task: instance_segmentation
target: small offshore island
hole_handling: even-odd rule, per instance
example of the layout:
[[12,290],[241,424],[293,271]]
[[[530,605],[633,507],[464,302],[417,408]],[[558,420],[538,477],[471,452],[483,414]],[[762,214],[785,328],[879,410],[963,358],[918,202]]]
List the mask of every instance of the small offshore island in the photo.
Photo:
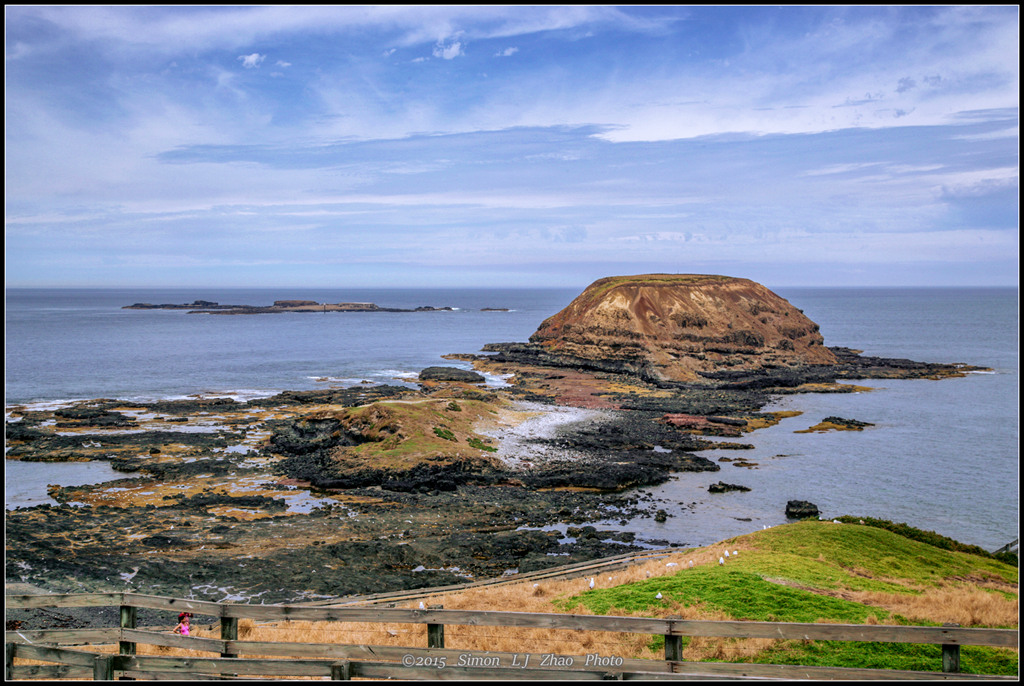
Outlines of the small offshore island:
[[[161,304],[139,303],[125,306],[121,309],[136,309],[149,310],[156,309],[187,310],[191,314],[257,314],[299,312],[415,312],[454,311],[452,307],[444,307],[422,306],[411,309],[389,308],[381,307],[373,303],[358,303],[352,302],[325,304],[310,300],[277,300],[270,306],[226,305],[204,300],[197,300],[191,303],[181,304]],[[503,308],[483,308],[483,311],[508,311]]]
[[[488,387],[476,371],[438,366],[421,371],[417,388],[386,385],[285,393],[249,402],[212,398],[144,403],[102,398],[56,409],[8,408],[7,458],[34,462],[105,460],[126,478],[90,486],[49,488],[58,504],[6,511],[6,579],[50,592],[126,590],[158,595],[273,603],[437,586],[566,564],[640,549],[630,533],[593,528],[593,521],[671,516],[635,488],[664,482],[675,474],[722,469],[698,453],[709,447],[747,449],[742,437],[787,415],[761,411],[774,395],[793,393],[840,393],[862,389],[843,381],[878,378],[948,378],[980,368],[863,356],[848,348],[827,347],[817,325],[782,298],[750,280],[722,276],[654,274],[601,279],[540,326],[528,342],[492,343],[478,353],[456,353],[447,357],[508,378],[508,387]],[[134,309],[171,308],[210,313],[383,311],[372,304],[278,301],[270,308],[248,308],[199,301],[186,305],[131,305]],[[870,424],[847,418],[831,418],[827,428],[860,430]],[[568,523],[571,542],[546,526]],[[716,488],[741,492],[743,488],[719,481]],[[707,440],[708,436],[739,439],[727,444]]]

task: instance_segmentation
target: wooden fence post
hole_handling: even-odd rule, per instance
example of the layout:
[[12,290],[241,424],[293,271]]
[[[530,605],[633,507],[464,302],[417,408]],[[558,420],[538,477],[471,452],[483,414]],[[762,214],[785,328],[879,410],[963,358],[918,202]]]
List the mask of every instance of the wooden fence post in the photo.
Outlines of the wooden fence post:
[[350,661],[344,660],[331,665],[331,680],[351,680],[351,666]]
[[114,657],[110,655],[96,655],[94,663],[94,680],[113,680],[113,665]]
[[[435,648],[444,649],[444,624],[427,623],[427,636],[428,648]],[[443,605],[430,605],[427,609],[443,609]]]
[[[238,637],[238,618],[221,616],[220,618],[221,640],[226,641],[237,641]],[[236,658],[237,654],[226,652],[222,652],[220,657],[229,658]]]
[[665,647],[665,661],[683,661],[683,655],[682,636],[671,634],[675,624],[671,619],[680,619],[678,616],[669,618],[669,633],[664,635]]
[[[959,644],[942,644],[942,672],[960,673],[960,648]],[[959,627],[959,623],[945,623],[943,627]]]
[[[135,629],[136,625],[137,611],[136,607],[128,605],[120,605],[120,627],[123,629]],[[136,655],[136,643],[127,641],[119,641],[119,654],[124,655]]]
[[[238,617],[227,617],[222,614],[220,617],[221,641],[237,641],[238,635]],[[221,652],[221,658],[237,658],[238,654],[227,652]],[[229,673],[222,673],[220,677],[225,678],[237,677],[237,674]],[[222,605],[221,612],[223,613],[224,609]]]
[[16,650],[16,643],[5,643],[5,681],[11,681],[13,678],[13,663]]

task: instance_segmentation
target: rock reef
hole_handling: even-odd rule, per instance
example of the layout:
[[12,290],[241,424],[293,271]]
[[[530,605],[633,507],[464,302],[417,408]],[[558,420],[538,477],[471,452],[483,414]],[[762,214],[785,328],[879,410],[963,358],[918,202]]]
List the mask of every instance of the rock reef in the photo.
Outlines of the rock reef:
[[197,300],[191,303],[181,304],[164,304],[136,303],[125,306],[121,309],[134,309],[147,310],[156,309],[187,310],[191,314],[227,314],[232,315],[251,314],[286,313],[366,312],[419,312],[454,311],[454,307],[446,306],[441,307],[421,306],[410,309],[382,307],[372,303],[351,302],[333,303],[321,303],[310,300],[278,300],[269,306],[233,305],[222,305],[216,302]]

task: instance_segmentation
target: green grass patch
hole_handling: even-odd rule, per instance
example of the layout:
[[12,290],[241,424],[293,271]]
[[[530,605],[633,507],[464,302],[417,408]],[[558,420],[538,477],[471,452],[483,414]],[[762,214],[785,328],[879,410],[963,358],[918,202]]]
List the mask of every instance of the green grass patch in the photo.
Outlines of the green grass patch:
[[[923,671],[942,672],[942,650],[940,645],[896,643],[875,643],[836,641],[782,641],[772,648],[762,651],[754,660],[736,660],[742,662],[849,668]],[[960,651],[961,673],[995,675],[1018,675],[1018,655],[1015,651],[975,646],[963,646]]]
[[932,531],[922,530],[903,523],[895,523],[891,521],[867,517],[842,516],[837,519],[842,522],[876,527],[887,530],[909,539],[926,543],[935,547],[958,552],[963,552],[997,560],[1015,567],[1019,565],[1018,555],[1011,553],[991,553],[978,546],[965,544]]
[[749,570],[770,581],[781,584],[787,584],[823,590],[850,590],[916,594],[921,592],[898,583],[859,575],[851,569],[843,567],[829,561],[809,558],[803,555],[774,550],[770,552],[756,551],[746,551],[737,558],[732,558],[729,563],[731,569]]
[[[813,521],[807,521],[761,531],[757,537],[758,552],[769,557],[790,555],[811,560],[818,560],[839,570],[848,570],[859,576],[868,575],[877,579],[899,580],[926,587],[952,577],[963,577],[973,573],[992,574],[1011,582],[1017,582],[1017,569],[994,559],[936,547],[928,543],[914,540],[877,527]],[[872,585],[858,585],[852,580],[840,585],[846,588],[872,590]],[[801,580],[798,567],[791,572],[793,580]]]
[[434,427],[433,432],[438,437],[448,441],[457,441],[457,439],[452,431],[446,428],[440,427]]
[[[684,606],[700,605],[710,611],[721,611],[738,620],[778,622],[814,622],[822,620],[838,623],[864,623],[869,616],[886,623],[897,623],[897,619],[884,610],[845,600],[773,583],[754,573],[723,567],[683,570],[673,575],[608,589],[596,589],[567,600],[565,609],[570,610],[582,605],[596,614],[607,614],[612,609],[644,613],[676,602]],[[662,599],[655,598],[658,593],[662,594]]]
[[476,437],[472,437],[467,440],[470,447],[489,452],[497,452],[498,448],[492,446],[485,443],[480,439]]

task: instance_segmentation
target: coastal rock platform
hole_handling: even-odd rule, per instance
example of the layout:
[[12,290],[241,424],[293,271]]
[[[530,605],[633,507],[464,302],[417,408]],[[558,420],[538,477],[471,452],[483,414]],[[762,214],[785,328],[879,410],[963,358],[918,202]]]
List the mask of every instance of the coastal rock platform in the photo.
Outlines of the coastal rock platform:
[[[467,370],[428,373],[417,389],[390,385],[289,392],[245,403],[217,396],[150,404],[100,398],[59,407],[7,407],[7,459],[30,461],[106,461],[125,478],[89,486],[50,487],[53,504],[6,510],[6,579],[58,592],[117,590],[213,600],[288,602],[443,585],[608,556],[650,545],[610,527],[599,536],[575,538],[564,533],[571,526],[658,516],[667,506],[641,489],[693,472],[721,469],[699,453],[711,447],[746,449],[749,434],[779,421],[783,414],[761,410],[778,393],[863,391],[849,381],[874,378],[941,378],[963,374],[968,366],[861,357],[855,350],[819,346],[815,327],[748,284],[697,280],[704,303],[733,292],[738,314],[703,305],[705,353],[690,348],[700,342],[695,331],[670,356],[668,326],[695,329],[698,314],[687,315],[678,283],[662,276],[656,279],[634,277],[605,283],[576,307],[545,322],[532,342],[492,344],[482,354],[458,353],[449,357],[508,380],[507,387],[485,387]],[[587,311],[600,312],[607,336],[594,327],[577,329]],[[756,335],[728,340],[726,320]],[[785,336],[783,321],[799,322],[802,334]],[[701,366],[715,355],[723,363]]]

